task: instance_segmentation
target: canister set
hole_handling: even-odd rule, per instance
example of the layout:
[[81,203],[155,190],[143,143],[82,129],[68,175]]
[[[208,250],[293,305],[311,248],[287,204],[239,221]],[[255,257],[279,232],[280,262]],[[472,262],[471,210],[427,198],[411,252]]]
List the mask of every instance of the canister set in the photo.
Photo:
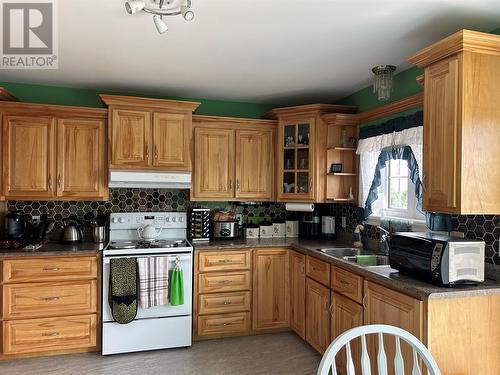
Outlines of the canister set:
[[296,220],[288,220],[284,222],[274,222],[276,223],[264,222],[257,224],[249,223],[245,229],[245,237],[248,239],[256,239],[260,238],[265,239],[277,238],[294,237],[298,237],[299,226],[299,222]]

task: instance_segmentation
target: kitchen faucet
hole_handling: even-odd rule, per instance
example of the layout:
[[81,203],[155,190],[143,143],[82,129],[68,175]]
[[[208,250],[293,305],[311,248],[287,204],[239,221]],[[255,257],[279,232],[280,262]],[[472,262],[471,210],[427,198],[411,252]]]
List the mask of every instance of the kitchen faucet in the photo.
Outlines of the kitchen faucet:
[[378,251],[383,254],[387,256],[389,255],[390,232],[384,228],[380,226],[376,226],[381,232],[380,238],[378,246]]

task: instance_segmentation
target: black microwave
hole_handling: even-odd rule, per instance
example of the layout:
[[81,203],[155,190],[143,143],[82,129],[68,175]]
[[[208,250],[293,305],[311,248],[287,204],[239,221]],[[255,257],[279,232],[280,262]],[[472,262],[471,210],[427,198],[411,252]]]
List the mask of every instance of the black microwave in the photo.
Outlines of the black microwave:
[[403,274],[436,284],[448,286],[470,284],[478,284],[484,281],[484,261],[485,243],[481,241],[469,240],[428,232],[399,232],[391,235],[389,258],[391,268],[398,270]]

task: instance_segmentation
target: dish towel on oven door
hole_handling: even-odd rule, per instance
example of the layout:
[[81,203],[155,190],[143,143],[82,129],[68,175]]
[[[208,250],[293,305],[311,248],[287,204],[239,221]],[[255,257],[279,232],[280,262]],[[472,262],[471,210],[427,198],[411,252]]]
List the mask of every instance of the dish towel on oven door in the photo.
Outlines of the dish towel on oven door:
[[147,258],[139,258],[137,259],[139,271],[139,294],[141,306],[143,308],[149,308],[168,304],[168,286],[169,282],[168,267],[168,257],[149,257]]

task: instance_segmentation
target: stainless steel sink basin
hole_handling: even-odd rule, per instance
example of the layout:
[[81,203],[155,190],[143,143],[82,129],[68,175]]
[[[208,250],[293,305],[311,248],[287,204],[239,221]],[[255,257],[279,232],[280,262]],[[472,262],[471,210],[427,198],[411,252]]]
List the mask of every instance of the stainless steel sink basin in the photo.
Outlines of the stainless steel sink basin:
[[341,258],[348,256],[355,256],[361,254],[362,250],[363,249],[355,248],[349,248],[347,247],[343,248],[339,247],[337,248],[326,248],[320,249],[320,251],[328,255]]
[[356,263],[361,266],[368,267],[389,265],[389,260],[388,256],[382,255],[356,255],[352,256],[346,256],[342,257],[343,259],[351,262]]

